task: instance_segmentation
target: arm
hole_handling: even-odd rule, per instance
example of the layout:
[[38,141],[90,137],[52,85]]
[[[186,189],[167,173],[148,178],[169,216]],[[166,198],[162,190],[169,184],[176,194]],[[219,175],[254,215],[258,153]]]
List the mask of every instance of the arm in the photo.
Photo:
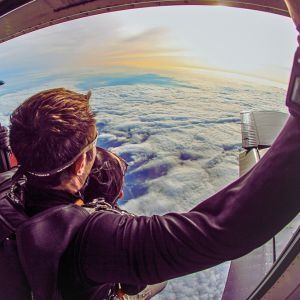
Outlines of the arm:
[[101,212],[92,216],[89,221],[79,239],[79,268],[83,277],[89,282],[97,283],[102,282],[120,282],[136,284],[143,283],[154,283],[208,268],[224,261],[234,259],[247,253],[266,242],[296,216],[300,209],[300,186],[299,182],[300,166],[300,121],[291,116],[285,127],[269,151],[251,171],[230,185],[186,213],[171,213],[164,216],[141,217],[125,216],[110,212]]

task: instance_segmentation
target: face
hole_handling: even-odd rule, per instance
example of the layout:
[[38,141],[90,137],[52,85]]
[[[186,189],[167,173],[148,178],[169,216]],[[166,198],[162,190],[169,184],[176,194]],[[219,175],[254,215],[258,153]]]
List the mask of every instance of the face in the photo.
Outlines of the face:
[[89,202],[97,198],[104,198],[107,203],[108,201],[113,207],[118,199],[122,198],[123,192],[124,176],[126,172],[127,167],[127,163],[123,159],[112,152],[109,151],[98,146],[96,155],[96,159],[89,176],[89,180],[83,191],[84,196],[86,201]]

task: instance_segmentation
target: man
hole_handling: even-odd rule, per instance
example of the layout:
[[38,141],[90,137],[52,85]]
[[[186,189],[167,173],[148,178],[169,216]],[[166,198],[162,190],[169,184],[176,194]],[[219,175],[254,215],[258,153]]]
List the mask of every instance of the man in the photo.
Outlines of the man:
[[[63,89],[55,89],[39,93],[30,98],[14,111],[11,117],[11,134],[10,139],[12,148],[21,166],[18,172],[26,174],[27,180],[25,190],[26,200],[24,204],[27,215],[34,216],[57,206],[72,204],[83,205],[85,201],[89,202],[98,197],[104,198],[109,208],[113,207],[116,201],[122,194],[123,177],[127,166],[117,156],[102,149],[97,150],[98,159],[94,165],[96,150],[96,144],[98,135],[95,124],[95,120],[89,106],[89,95],[83,95]],[[103,299],[110,294],[115,294],[119,286],[123,289],[117,292],[127,299],[131,298],[126,293],[135,294],[142,291],[132,299],[147,299],[165,287],[166,283],[156,284],[145,288],[146,284],[124,284],[116,286],[112,283],[93,285],[84,288],[81,282],[77,282],[76,273],[73,269],[73,264],[61,268],[58,275],[59,292],[64,299],[89,299],[95,297]],[[36,297],[51,297],[50,293],[40,296],[34,288],[35,283],[31,283]],[[70,227],[82,221],[80,217],[71,221]],[[42,239],[47,240],[48,231],[41,230],[41,234],[46,235]],[[63,265],[71,258],[63,259],[58,261]],[[31,252],[37,252],[35,256],[40,257],[38,247]],[[86,185],[86,181],[93,165],[93,171]],[[47,225],[53,223],[51,217],[46,220]],[[126,213],[117,207],[114,211]],[[108,167],[113,167],[113,170],[108,170]],[[70,238],[66,243],[72,243]],[[57,228],[64,234],[63,229]],[[50,269],[45,271],[50,274]],[[92,204],[88,204],[89,210]],[[30,275],[34,271],[29,270]],[[71,286],[76,283],[76,287]]]
[[88,101],[91,94],[85,96],[61,89],[56,89],[37,94],[26,101],[17,109],[11,117],[11,126],[10,143],[14,153],[22,167],[26,172],[29,185],[53,188],[56,190],[61,190],[80,197],[81,196],[77,194],[83,185],[90,171],[95,159],[96,153],[95,147],[97,139],[97,133],[94,116],[90,109]]
[[[152,284],[207,268],[217,264],[243,255],[267,241],[299,213],[299,200],[300,188],[297,180],[300,168],[295,162],[300,160],[300,138],[300,120],[291,117],[281,135],[267,154],[248,174],[197,206],[189,212],[181,214],[171,213],[164,216],[140,217],[123,214],[115,210],[100,210],[89,217],[79,210],[84,209],[75,205],[67,206],[85,200],[81,190],[92,167],[96,155],[95,144],[97,137],[95,121],[88,102],[90,94],[84,95],[63,89],[54,89],[39,93],[31,97],[15,110],[11,117],[10,137],[12,150],[21,166],[21,171],[27,176],[25,209],[27,213],[33,217],[35,228],[31,230],[32,222],[17,235],[23,266],[34,295],[38,299],[106,299],[112,292],[116,282],[132,286]],[[69,220],[66,215],[56,216],[66,206],[74,214]],[[44,263],[42,270],[35,267]],[[65,239],[71,229],[72,235]],[[51,214],[51,209],[56,208],[55,213]],[[289,147],[289,155],[284,154]],[[52,241],[47,241],[49,234]],[[281,182],[278,186],[274,182]]]

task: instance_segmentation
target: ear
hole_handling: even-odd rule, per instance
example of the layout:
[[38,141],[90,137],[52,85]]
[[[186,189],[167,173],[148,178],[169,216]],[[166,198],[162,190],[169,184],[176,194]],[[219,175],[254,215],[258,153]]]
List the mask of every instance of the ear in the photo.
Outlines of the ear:
[[83,175],[86,167],[86,153],[83,154],[78,158],[74,164],[74,171],[75,175],[79,176]]
[[122,189],[119,194],[118,197],[118,199],[122,199],[124,196],[124,194],[123,189]]

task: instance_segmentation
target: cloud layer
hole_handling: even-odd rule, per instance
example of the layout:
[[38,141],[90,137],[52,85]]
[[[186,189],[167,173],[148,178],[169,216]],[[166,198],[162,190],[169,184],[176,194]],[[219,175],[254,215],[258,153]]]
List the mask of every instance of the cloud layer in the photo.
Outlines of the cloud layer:
[[[239,111],[255,109],[284,109],[284,91],[280,89],[235,82],[211,80],[204,77],[198,79],[198,82],[183,82],[179,84],[170,79],[169,84],[162,84],[148,76],[149,81],[131,85],[121,83],[112,87],[108,86],[97,88],[95,83],[92,103],[99,121],[97,125],[100,132],[100,144],[118,153],[130,163],[126,177],[125,198],[121,201],[125,209],[142,215],[163,214],[170,211],[186,211],[239,176],[237,159],[241,141],[239,119]],[[224,264],[208,270],[171,281],[166,289],[157,299],[220,299],[222,294],[228,270],[229,264]]]
[[[27,97],[42,89],[63,85],[69,88],[85,91],[92,88],[92,105],[96,115],[98,129],[100,133],[100,145],[115,151],[128,161],[129,167],[126,177],[125,196],[121,203],[125,209],[138,214],[163,214],[170,211],[187,211],[238,176],[238,165],[237,158],[241,142],[239,119],[239,111],[255,109],[284,109],[284,90],[274,87],[253,85],[249,83],[226,80],[220,80],[204,77],[194,78],[192,82],[181,82],[172,78],[155,74],[113,76],[77,74],[77,78],[51,78],[39,78],[41,85],[18,91],[9,90],[1,96],[1,104],[0,121],[7,125],[10,112]],[[226,279],[229,263],[204,271],[170,281],[164,292],[155,299],[220,299]]]
[[[68,88],[82,91],[93,90],[92,102],[97,118],[97,124],[100,134],[100,145],[115,151],[130,163],[126,177],[125,196],[121,203],[125,209],[140,214],[163,214],[170,211],[187,211],[238,176],[237,158],[241,142],[239,120],[239,111],[255,109],[284,109],[284,90],[275,87],[258,85],[233,79],[215,79],[210,70],[233,70],[240,74],[252,75],[274,80],[287,81],[293,51],[297,43],[291,22],[285,18],[253,12],[221,8],[191,7],[154,8],[109,14],[78,20],[32,33],[0,45],[0,79],[6,81],[6,85],[0,87],[0,122],[8,126],[9,115],[17,105],[36,92],[43,89],[64,86]],[[170,281],[165,291],[156,299],[220,299],[228,270],[228,263],[208,270]],[[200,68],[207,70],[199,72]]]

